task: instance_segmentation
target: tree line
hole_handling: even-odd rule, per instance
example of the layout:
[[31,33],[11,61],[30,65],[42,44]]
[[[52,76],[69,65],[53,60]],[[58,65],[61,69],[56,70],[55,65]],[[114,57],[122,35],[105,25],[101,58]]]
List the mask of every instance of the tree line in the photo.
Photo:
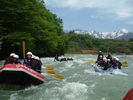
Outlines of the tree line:
[[46,8],[44,0],[1,0],[0,3],[0,51],[1,57],[5,57],[9,55],[12,52],[14,52],[18,54],[22,57],[22,41],[25,41],[26,45],[26,51],[31,51],[35,54],[39,55],[40,56],[53,56],[56,54],[64,54],[65,51],[66,53],[67,43],[67,38],[63,30],[63,22],[61,18],[58,18],[56,14],[54,14],[51,12]]
[[107,39],[103,39],[95,38],[88,34],[77,34],[73,32],[69,32],[67,35],[68,39],[68,46],[67,53],[73,53],[78,52],[76,53],[81,53],[81,50],[95,50],[99,51],[100,50],[104,52],[109,52],[123,54],[132,54],[133,52],[133,46],[132,48],[133,42],[133,38],[132,38],[127,41],[123,40],[125,39],[121,40]]

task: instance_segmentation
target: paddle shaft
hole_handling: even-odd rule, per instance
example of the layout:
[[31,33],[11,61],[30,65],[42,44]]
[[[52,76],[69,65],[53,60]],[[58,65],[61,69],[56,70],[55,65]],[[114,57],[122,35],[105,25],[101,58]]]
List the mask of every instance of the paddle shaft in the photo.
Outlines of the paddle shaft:
[[23,57],[25,60],[25,42],[23,40],[22,45]]

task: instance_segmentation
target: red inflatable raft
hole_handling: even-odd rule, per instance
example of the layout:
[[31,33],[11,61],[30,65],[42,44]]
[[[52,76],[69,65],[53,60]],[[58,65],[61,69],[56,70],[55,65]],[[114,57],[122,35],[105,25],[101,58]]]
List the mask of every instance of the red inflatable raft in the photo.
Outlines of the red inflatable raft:
[[29,85],[33,84],[34,85],[38,85],[44,83],[45,76],[40,73],[37,72],[32,69],[25,66],[21,64],[8,64],[4,65],[4,66],[0,68],[0,84],[6,84],[4,83],[8,84],[21,85]]
[[123,99],[124,100],[133,100],[133,88],[129,90]]

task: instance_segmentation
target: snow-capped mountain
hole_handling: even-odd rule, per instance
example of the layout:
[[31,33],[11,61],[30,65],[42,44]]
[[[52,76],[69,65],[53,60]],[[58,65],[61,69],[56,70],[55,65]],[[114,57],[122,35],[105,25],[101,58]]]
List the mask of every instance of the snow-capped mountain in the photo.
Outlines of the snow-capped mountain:
[[131,31],[124,28],[122,29],[117,31],[111,32],[99,32],[95,31],[89,32],[89,34],[96,38],[109,39],[114,39],[127,34],[130,33],[131,33]]
[[[85,30],[78,29],[74,30],[70,30],[78,34],[89,34],[94,37],[96,38],[107,39],[122,39],[128,40],[129,38],[133,38],[133,31],[128,30],[124,28],[123,29],[111,32],[105,32],[93,31],[89,32]],[[122,38],[119,38],[120,37]],[[126,36],[126,39],[125,38]]]

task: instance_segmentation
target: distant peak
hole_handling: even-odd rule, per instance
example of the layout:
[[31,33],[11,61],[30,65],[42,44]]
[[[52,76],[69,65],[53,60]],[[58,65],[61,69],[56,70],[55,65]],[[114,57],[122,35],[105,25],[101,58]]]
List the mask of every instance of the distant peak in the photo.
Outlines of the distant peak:
[[119,30],[124,33],[129,33],[131,31],[126,29],[126,28],[122,28],[124,29]]

